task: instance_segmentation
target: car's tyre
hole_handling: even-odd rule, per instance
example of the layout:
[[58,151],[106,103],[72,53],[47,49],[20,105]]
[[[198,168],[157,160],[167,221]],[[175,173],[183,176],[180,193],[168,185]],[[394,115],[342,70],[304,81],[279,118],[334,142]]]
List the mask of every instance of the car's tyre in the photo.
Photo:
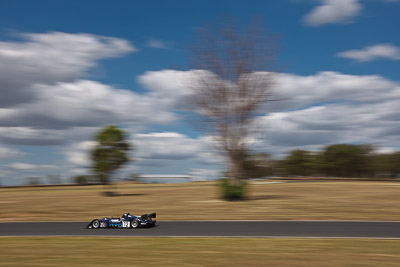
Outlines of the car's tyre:
[[99,220],[95,219],[97,220],[93,220],[92,225],[92,227],[96,229],[100,227],[100,223]]
[[138,228],[140,226],[140,222],[137,220],[132,220],[131,223],[131,228]]

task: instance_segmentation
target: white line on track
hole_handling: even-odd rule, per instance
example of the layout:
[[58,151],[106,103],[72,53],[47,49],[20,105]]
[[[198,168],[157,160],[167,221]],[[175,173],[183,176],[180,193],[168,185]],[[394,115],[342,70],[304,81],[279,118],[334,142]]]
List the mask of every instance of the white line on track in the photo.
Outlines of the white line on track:
[[15,237],[48,237],[55,238],[78,237],[84,237],[107,238],[200,238],[233,238],[231,239],[238,238],[248,238],[253,239],[253,238],[276,239],[362,239],[385,240],[400,240],[400,238],[386,237],[335,237],[313,236],[138,236],[140,235],[134,236],[129,236],[107,235],[22,235],[12,235],[8,236],[0,236],[0,238]]

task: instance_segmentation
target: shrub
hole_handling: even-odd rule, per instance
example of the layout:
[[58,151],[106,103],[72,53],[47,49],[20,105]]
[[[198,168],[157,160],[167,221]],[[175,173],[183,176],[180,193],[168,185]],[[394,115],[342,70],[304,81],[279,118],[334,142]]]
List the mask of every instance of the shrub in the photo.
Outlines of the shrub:
[[26,181],[27,185],[31,186],[35,186],[40,184],[40,178],[36,177],[29,177],[25,179],[27,180]]
[[84,175],[78,175],[80,176],[75,176],[73,179],[76,184],[87,184],[88,182],[88,177]]
[[238,179],[233,179],[225,178],[220,180],[220,185],[222,192],[222,198],[229,201],[237,201],[242,200],[245,198],[246,186],[246,182],[242,181]]

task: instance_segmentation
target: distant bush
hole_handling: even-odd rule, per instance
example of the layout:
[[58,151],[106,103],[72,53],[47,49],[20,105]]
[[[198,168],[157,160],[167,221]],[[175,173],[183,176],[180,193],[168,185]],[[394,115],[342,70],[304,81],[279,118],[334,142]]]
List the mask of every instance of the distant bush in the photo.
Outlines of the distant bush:
[[73,177],[73,182],[77,184],[87,184],[89,181],[88,177],[84,175],[80,175]]
[[222,193],[222,198],[229,201],[236,201],[243,200],[245,197],[246,189],[247,185],[245,181],[236,179],[231,179],[225,178],[220,180],[220,185]]
[[26,178],[26,184],[32,186],[39,185],[40,183],[40,178],[36,177],[30,177]]
[[57,184],[61,184],[62,182],[60,175],[48,175],[47,178],[48,183],[53,185]]
[[135,182],[140,180],[140,174],[136,173],[131,173],[133,174],[130,174],[127,180],[130,181],[131,181]]

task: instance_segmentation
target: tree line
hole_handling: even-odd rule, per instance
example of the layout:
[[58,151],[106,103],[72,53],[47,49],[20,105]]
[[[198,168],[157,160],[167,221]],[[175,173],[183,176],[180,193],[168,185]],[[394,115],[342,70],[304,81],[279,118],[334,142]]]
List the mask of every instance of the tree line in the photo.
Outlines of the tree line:
[[388,153],[378,153],[375,147],[371,145],[339,144],[334,144],[325,147],[321,151],[293,150],[289,152],[287,156],[278,160],[265,153],[259,153],[243,152],[243,176],[246,178],[256,178],[268,176],[310,176],[333,177],[338,177],[379,178],[395,178],[400,176],[400,152]]

